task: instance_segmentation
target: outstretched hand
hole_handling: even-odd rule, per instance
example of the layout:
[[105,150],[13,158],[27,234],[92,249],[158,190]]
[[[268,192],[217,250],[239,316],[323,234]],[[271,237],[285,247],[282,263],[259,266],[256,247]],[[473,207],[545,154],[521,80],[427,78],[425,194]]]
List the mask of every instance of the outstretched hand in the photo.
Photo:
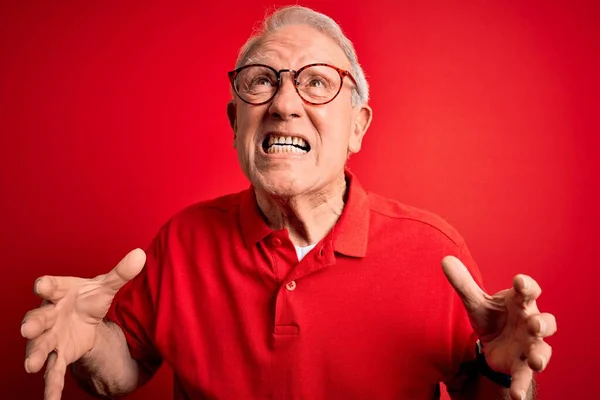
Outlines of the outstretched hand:
[[60,400],[67,366],[80,358],[93,348],[97,327],[103,320],[118,290],[141,271],[147,258],[142,250],[136,249],[127,254],[120,263],[108,273],[89,279],[74,277],[46,276],[37,279],[33,291],[44,300],[39,308],[29,311],[24,317],[21,327],[21,335],[28,339],[26,349],[25,368],[27,372],[32,373],[40,371],[46,362],[44,400]]
[[557,331],[556,317],[549,313],[540,313],[535,300],[541,295],[541,289],[537,282],[527,275],[517,275],[513,280],[512,288],[503,290],[493,295],[486,294],[477,284],[461,261],[452,256],[446,256],[442,261],[443,272],[460,297],[467,312],[472,326],[483,346],[487,363],[495,371],[511,375],[512,379],[510,390],[511,399],[519,400],[524,399],[533,377],[533,373],[543,371],[547,366],[552,354],[551,346],[543,340]]

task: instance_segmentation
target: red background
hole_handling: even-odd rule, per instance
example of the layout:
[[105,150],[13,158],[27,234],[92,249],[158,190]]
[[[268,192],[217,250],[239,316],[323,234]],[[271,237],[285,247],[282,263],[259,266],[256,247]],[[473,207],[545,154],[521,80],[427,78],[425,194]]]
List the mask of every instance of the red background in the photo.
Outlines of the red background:
[[[595,387],[598,353],[595,341],[598,312],[595,307],[598,257],[593,253],[600,238],[598,179],[599,12],[593,2],[531,2],[505,1],[437,2],[348,1],[341,3],[314,0],[303,3],[336,18],[354,43],[371,84],[374,120],[362,151],[350,163],[367,189],[441,214],[462,232],[480,266],[490,292],[509,286],[515,272],[531,273],[544,288],[539,307],[556,314],[561,329],[550,341],[556,351],[547,371],[538,377],[542,399],[589,398]],[[233,67],[237,51],[271,2],[232,1],[200,3],[96,2],[3,2],[0,11],[0,203],[2,214],[0,245],[3,276],[1,295],[2,399],[42,398],[42,374],[28,376],[22,368],[25,343],[18,331],[23,314],[40,303],[32,294],[32,281],[42,273],[92,277],[111,268],[131,247],[145,246],[166,218],[192,202],[243,189],[247,184],[238,167],[224,108],[229,96],[226,72]],[[170,376],[166,369],[133,399],[170,398]],[[63,399],[86,398],[70,381]]]

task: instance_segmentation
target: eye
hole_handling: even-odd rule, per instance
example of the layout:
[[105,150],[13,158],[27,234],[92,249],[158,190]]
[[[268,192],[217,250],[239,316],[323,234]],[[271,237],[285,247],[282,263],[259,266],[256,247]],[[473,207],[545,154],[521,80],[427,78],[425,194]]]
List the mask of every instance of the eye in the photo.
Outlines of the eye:
[[316,77],[315,77],[308,82],[308,86],[311,87],[317,88],[321,88],[325,86],[325,83],[322,78]]
[[269,77],[264,76],[260,76],[255,78],[254,78],[251,83],[252,88],[253,87],[260,86],[272,86],[273,84],[269,78]]

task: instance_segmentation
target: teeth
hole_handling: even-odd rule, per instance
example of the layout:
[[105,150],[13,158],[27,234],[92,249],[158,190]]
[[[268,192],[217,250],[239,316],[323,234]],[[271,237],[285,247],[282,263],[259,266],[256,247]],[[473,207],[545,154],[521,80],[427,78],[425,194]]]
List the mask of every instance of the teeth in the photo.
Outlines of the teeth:
[[303,138],[288,136],[282,136],[270,135],[268,139],[268,146],[267,153],[272,154],[284,153],[295,154],[304,154],[308,152],[296,146],[308,147],[306,142]]
[[296,145],[304,147],[306,147],[306,143],[304,139],[298,137],[282,136],[275,136],[271,135],[269,138],[268,142],[269,146],[279,143],[280,144]]
[[301,149],[293,146],[292,144],[285,144],[283,145],[280,144],[272,146],[267,150],[267,153],[271,154],[276,153],[281,153],[300,154],[304,154],[308,152],[306,151]]

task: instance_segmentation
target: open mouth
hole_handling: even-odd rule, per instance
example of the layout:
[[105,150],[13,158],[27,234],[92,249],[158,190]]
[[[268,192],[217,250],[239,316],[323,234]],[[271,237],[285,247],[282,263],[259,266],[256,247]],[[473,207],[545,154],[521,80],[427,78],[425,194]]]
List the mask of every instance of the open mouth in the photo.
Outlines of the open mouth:
[[262,144],[263,150],[268,154],[284,153],[297,154],[307,154],[310,150],[310,146],[303,138],[292,136],[284,136],[272,134],[269,134],[264,140]]

